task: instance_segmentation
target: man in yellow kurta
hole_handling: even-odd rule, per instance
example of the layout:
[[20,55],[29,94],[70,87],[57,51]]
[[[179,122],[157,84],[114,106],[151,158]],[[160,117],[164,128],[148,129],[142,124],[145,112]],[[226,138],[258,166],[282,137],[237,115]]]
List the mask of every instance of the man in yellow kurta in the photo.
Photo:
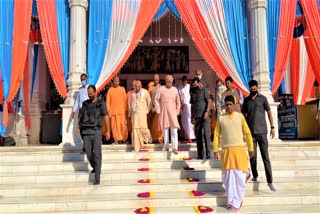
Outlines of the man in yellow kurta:
[[111,120],[111,130],[115,145],[116,143],[117,145],[119,141],[124,143],[127,139],[128,133],[126,124],[127,104],[127,96],[124,87],[119,86],[120,80],[118,76],[116,76],[113,80],[113,85],[109,90],[107,96],[106,103],[107,101],[107,108],[109,112],[109,116]]
[[150,131],[148,128],[147,119],[147,115],[151,109],[152,105],[150,96],[147,90],[143,89],[142,86],[141,81],[137,80],[135,83],[135,89],[130,95],[129,102],[130,100],[129,106],[129,110],[128,114],[131,119],[132,127],[132,144],[134,147],[135,151],[139,151],[144,148],[144,143],[149,143],[151,140],[151,136]]
[[[243,140],[244,135],[249,151],[249,156],[250,158],[254,156],[253,142],[250,130],[243,115],[234,110],[235,100],[234,96],[228,95],[225,99],[226,112],[219,117],[217,123],[214,135],[214,146],[213,150],[215,159],[219,160],[219,145],[221,144],[222,152],[221,157],[222,179],[226,190],[228,206],[228,209],[236,211],[241,208],[245,191],[245,185],[250,177],[248,157]],[[221,136],[221,142],[220,141]]]
[[159,127],[159,116],[160,115],[156,114],[155,105],[155,100],[156,94],[158,90],[161,86],[159,82],[160,80],[159,76],[158,74],[154,74],[153,79],[153,86],[151,83],[148,89],[148,90],[150,93],[151,98],[152,102],[152,111],[150,114],[151,126],[149,126],[151,131],[152,139],[154,142],[163,143],[163,136],[162,131]]

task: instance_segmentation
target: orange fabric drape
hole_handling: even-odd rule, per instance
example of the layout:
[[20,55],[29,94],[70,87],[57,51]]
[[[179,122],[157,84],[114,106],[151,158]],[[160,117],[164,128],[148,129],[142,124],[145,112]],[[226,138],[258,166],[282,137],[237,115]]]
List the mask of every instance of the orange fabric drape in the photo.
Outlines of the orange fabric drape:
[[107,84],[120,70],[124,64],[128,59],[138,44],[140,39],[142,38],[145,32],[149,26],[160,5],[162,2],[162,0],[153,0],[151,4],[149,0],[142,0],[140,5],[139,12],[138,16],[137,17],[136,25],[135,29],[133,33],[133,37],[130,45],[126,53],[126,54],[119,63],[115,70],[114,70],[110,76],[98,89],[98,91],[102,90]]
[[67,97],[67,91],[63,67],[61,54],[60,50],[57,23],[56,11],[56,7],[55,0],[37,0],[38,13],[43,43],[45,53],[49,68],[51,74],[56,87],[61,96],[65,98]]
[[286,67],[289,56],[290,50],[292,44],[294,24],[295,23],[296,5],[296,1],[290,0],[281,0],[281,4],[280,13],[278,38],[276,58],[275,62],[273,86],[272,87],[272,94],[276,93],[280,85],[286,70]]
[[4,103],[3,110],[3,123],[6,127],[8,123],[8,102],[13,100],[19,88],[24,69],[25,62],[27,54],[29,39],[28,41],[29,36],[31,20],[32,0],[16,1],[14,5],[14,13],[13,40],[12,63],[12,68],[11,75],[10,88],[8,96]]
[[309,59],[308,61],[306,75],[305,84],[302,93],[301,97],[301,101],[297,104],[304,105],[305,103],[307,98],[311,97],[312,92],[313,84],[315,80],[315,78],[313,70]]
[[307,24],[307,27],[305,33],[306,37],[305,41],[308,54],[311,65],[314,72],[315,78],[320,81],[320,71],[318,67],[320,63],[320,27],[319,29],[320,23],[320,15],[318,3],[318,0],[300,0],[301,5],[303,9]]
[[293,94],[294,102],[295,103],[297,103],[298,99],[300,78],[300,40],[298,39],[294,39],[292,43],[291,56],[290,64],[291,72],[290,70],[291,76],[291,93]]
[[190,34],[194,38],[194,42],[198,48],[199,51],[207,62],[217,73],[221,78],[225,79],[229,74],[228,70],[218,53],[214,43],[211,39],[204,40],[203,38],[211,38],[211,34],[207,28],[206,23],[202,16],[200,15],[201,13],[198,8],[195,1],[175,0],[176,6],[186,27]]

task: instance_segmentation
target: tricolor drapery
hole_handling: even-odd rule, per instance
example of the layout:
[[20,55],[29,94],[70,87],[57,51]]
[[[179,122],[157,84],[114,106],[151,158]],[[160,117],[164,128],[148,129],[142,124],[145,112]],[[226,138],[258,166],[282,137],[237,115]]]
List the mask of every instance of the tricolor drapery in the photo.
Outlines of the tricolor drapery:
[[320,72],[319,68],[320,60],[320,20],[319,1],[317,0],[300,0],[301,5],[306,19],[307,27],[305,33],[306,37],[305,41],[306,47],[310,61],[311,64],[313,69],[316,80],[320,81]]
[[13,100],[19,88],[21,80],[23,75],[28,46],[32,6],[32,0],[26,0],[22,1],[18,0],[2,0],[0,6],[0,56],[1,90],[1,103],[3,100],[3,119],[1,127],[1,135],[5,135],[6,128],[8,121],[8,102]]
[[67,85],[66,83],[68,78],[69,64],[69,19],[70,13],[68,0],[37,0],[38,17],[39,17],[42,39],[46,57],[51,75],[58,91],[62,97],[67,97]]
[[[159,7],[162,2],[161,0],[154,0],[151,5],[149,0],[124,1],[120,0],[106,1],[91,0],[90,5],[94,8],[90,8],[89,21],[88,56],[88,66],[87,71],[90,84],[95,84],[98,90],[101,90],[121,68],[129,57],[139,42],[147,28],[150,24]],[[109,21],[103,20],[107,17],[111,17]],[[105,22],[105,25],[102,25],[98,22]],[[97,48],[94,54],[91,53],[95,50],[95,46]],[[94,62],[97,58],[96,65],[94,65]],[[99,45],[103,47],[98,47]]]
[[269,70],[271,83],[270,88],[273,93],[277,92],[279,86],[284,75],[287,63],[292,42],[293,36],[292,37],[294,27],[296,11],[296,1],[292,0],[268,0],[267,11],[268,52],[269,66]]
[[220,77],[224,78],[230,75],[243,93],[248,94],[248,82],[251,78],[251,72],[248,33],[248,25],[246,1],[236,0],[216,0],[212,1],[208,0],[174,0],[175,3],[186,27],[194,41],[199,51],[207,62],[217,73]]
[[313,83],[315,79],[311,65],[308,56],[305,45],[305,41],[303,37],[299,37],[294,39],[293,41],[289,59],[283,81],[285,86],[283,93],[289,94],[293,94],[295,104],[305,104],[306,100],[311,94]]

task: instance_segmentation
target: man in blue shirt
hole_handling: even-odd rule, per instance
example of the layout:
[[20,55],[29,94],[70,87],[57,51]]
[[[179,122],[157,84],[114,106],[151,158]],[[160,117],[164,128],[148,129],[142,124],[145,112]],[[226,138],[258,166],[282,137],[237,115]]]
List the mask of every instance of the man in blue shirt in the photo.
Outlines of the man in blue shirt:
[[83,73],[82,73],[80,77],[82,86],[80,88],[75,101],[72,114],[72,118],[74,118],[77,111],[80,111],[82,107],[82,103],[87,100],[89,99],[87,90],[88,86],[87,79],[87,74]]

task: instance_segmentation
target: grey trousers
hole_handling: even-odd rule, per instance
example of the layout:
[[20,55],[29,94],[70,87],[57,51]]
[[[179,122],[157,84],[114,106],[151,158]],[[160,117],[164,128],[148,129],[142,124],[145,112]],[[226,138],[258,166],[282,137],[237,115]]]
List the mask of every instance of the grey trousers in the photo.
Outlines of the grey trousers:
[[253,177],[256,178],[258,177],[257,164],[257,143],[259,146],[260,151],[263,161],[264,167],[267,180],[268,183],[272,183],[273,181],[271,165],[270,158],[269,160],[268,145],[267,134],[254,134],[253,136],[252,134],[254,146],[254,150],[255,156],[250,159],[250,163]]
[[204,157],[204,153],[203,144],[204,142],[206,157],[209,158],[210,156],[210,148],[209,150],[210,142],[210,137],[211,133],[210,128],[210,118],[205,119],[201,118],[195,118],[195,132],[197,147],[198,154],[198,158],[202,158],[201,159]]
[[102,153],[101,149],[102,141],[102,135],[83,135],[84,149],[88,160],[91,166],[95,171],[95,177],[96,181],[100,181],[101,168],[102,162]]

